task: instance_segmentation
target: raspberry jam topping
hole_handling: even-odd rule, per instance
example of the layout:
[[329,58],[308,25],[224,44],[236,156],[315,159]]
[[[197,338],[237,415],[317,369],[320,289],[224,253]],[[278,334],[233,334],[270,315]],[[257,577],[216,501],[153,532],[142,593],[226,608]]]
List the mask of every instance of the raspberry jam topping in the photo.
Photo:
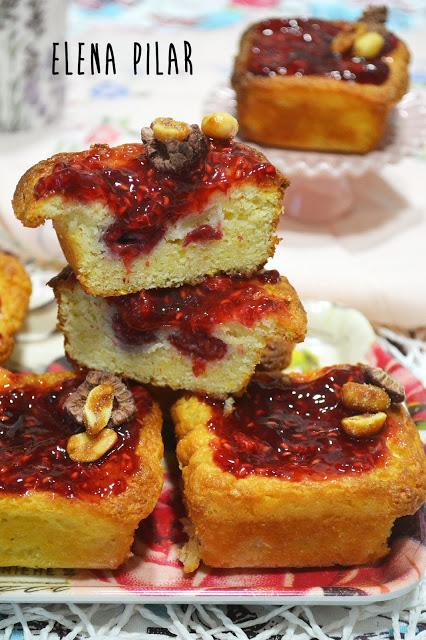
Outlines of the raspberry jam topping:
[[345,474],[366,472],[383,463],[387,456],[386,435],[391,427],[387,422],[380,433],[369,439],[355,439],[346,435],[340,427],[341,419],[351,414],[340,402],[340,389],[346,381],[364,382],[364,374],[361,368],[355,365],[336,368],[329,368],[324,375],[314,380],[286,385],[277,379],[268,381],[252,381],[242,397],[236,398],[232,413],[224,415],[223,402],[208,398],[204,399],[212,406],[213,414],[208,428],[218,437],[212,442],[215,463],[221,468],[241,478],[251,475],[272,476],[296,481],[306,478],[317,480],[330,478]]
[[[35,186],[35,198],[40,199],[56,194],[84,203],[99,201],[108,206],[117,219],[105,231],[103,239],[110,251],[120,257],[129,265],[136,256],[149,254],[175,222],[186,215],[202,212],[214,192],[226,193],[236,183],[249,179],[262,184],[276,178],[276,170],[272,165],[262,160],[254,150],[233,140],[223,142],[210,140],[208,155],[189,171],[178,175],[156,170],[145,157],[143,144],[127,144],[113,148],[103,145],[96,145],[87,151],[81,152],[55,164],[51,174],[39,180]],[[192,242],[206,242],[206,235],[201,234],[200,238],[193,237]]]
[[265,271],[251,278],[223,276],[219,275],[208,278],[197,285],[174,288],[145,290],[137,293],[107,299],[114,310],[113,325],[116,337],[122,342],[129,345],[142,345],[154,342],[158,330],[169,329],[168,339],[175,348],[192,359],[194,375],[200,375],[205,369],[207,362],[221,359],[227,354],[227,346],[221,339],[213,335],[216,328],[224,322],[236,321],[248,327],[252,326],[267,313],[286,313],[286,302],[275,297],[265,290],[265,284],[275,284],[281,279],[277,271]]
[[[68,497],[77,497],[95,501],[107,496],[120,493],[126,489],[127,479],[137,472],[139,457],[135,452],[139,438],[139,428],[136,419],[115,428],[118,435],[117,444],[106,454],[96,462],[82,463],[72,461],[66,452],[67,441],[71,435],[83,430],[67,413],[62,407],[66,399],[84,380],[79,377],[45,388],[41,385],[28,384],[19,389],[3,390],[0,395],[0,490],[21,495],[31,490],[50,491]],[[132,385],[132,390],[138,410],[138,417],[146,414],[152,403],[150,395],[142,386]]]
[[272,19],[261,22],[255,27],[246,69],[256,75],[277,76],[294,75],[298,76],[311,75],[324,75],[334,79],[379,85],[386,81],[389,75],[389,66],[383,58],[394,49],[398,41],[395,35],[391,33],[386,34],[383,48],[379,56],[369,59],[353,56],[350,51],[343,55],[333,52],[331,48],[332,40],[342,28],[340,23],[316,19],[297,19]]
[[221,239],[223,236],[221,229],[212,227],[211,225],[202,225],[189,232],[186,236],[184,240],[184,246],[193,243],[204,243],[209,242],[212,240]]

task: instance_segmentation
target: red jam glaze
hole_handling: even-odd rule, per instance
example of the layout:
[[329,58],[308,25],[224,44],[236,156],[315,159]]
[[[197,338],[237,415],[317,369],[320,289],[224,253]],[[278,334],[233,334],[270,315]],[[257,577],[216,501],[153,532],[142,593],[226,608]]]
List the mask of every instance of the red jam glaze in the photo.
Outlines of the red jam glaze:
[[[63,409],[64,401],[84,379],[80,377],[65,381],[53,387],[44,388],[40,385],[27,385],[20,389],[2,390],[0,394],[0,491],[22,495],[32,490],[53,492],[62,496],[82,498],[91,501],[97,501],[103,497],[119,494],[126,489],[127,481],[138,469],[139,457],[135,452],[139,438],[139,427],[135,419],[116,428],[118,440],[114,448],[94,463],[79,463],[71,460],[66,451],[67,442],[70,436],[83,430]],[[142,386],[131,385],[140,418],[149,411],[152,401],[150,395]]]
[[277,283],[280,277],[277,271],[265,271],[252,278],[234,277],[218,275],[207,278],[197,285],[174,288],[145,290],[137,293],[107,299],[114,310],[113,326],[116,337],[126,345],[142,345],[154,341],[158,330],[168,328],[172,330],[168,339],[179,351],[192,359],[194,375],[199,375],[204,372],[207,362],[221,359],[226,355],[227,345],[213,334],[217,326],[225,322],[236,321],[248,327],[252,326],[266,314],[275,313],[286,313],[287,303],[266,292],[263,285]]
[[371,59],[353,56],[350,52],[344,55],[334,53],[331,49],[331,42],[340,29],[339,23],[316,19],[272,19],[263,21],[255,27],[247,64],[247,70],[257,75],[275,76],[298,75],[324,75],[334,79],[379,85],[386,81],[389,75],[389,66],[383,58],[394,49],[398,41],[394,34],[388,33],[385,38],[385,43],[380,55]]
[[212,227],[211,225],[201,225],[188,233],[185,238],[183,245],[186,246],[192,243],[204,243],[212,241],[212,240],[221,239],[223,236],[221,229]]
[[212,443],[215,462],[220,468],[241,478],[251,475],[274,477],[297,481],[305,478],[321,480],[347,474],[366,472],[384,463],[387,454],[386,435],[389,429],[388,423],[375,437],[361,440],[348,437],[340,427],[341,419],[352,414],[341,405],[340,388],[347,381],[365,382],[361,367],[347,366],[338,368],[329,368],[325,374],[315,380],[286,386],[281,382],[252,381],[243,396],[235,399],[234,411],[225,417],[223,410],[223,401],[205,398],[214,411],[208,427],[218,437]]
[[87,151],[75,154],[55,164],[50,175],[40,179],[34,189],[35,199],[41,199],[56,194],[84,203],[98,201],[107,205],[116,216],[116,221],[106,230],[103,239],[112,253],[118,255],[129,265],[136,256],[148,254],[164,236],[169,226],[185,215],[202,212],[214,192],[226,193],[236,183],[249,179],[261,184],[276,179],[276,170],[271,164],[260,159],[256,151],[232,140],[225,142],[209,140],[208,155],[189,171],[180,175],[157,171],[144,155],[143,144],[128,144],[110,148],[106,145],[96,145]]

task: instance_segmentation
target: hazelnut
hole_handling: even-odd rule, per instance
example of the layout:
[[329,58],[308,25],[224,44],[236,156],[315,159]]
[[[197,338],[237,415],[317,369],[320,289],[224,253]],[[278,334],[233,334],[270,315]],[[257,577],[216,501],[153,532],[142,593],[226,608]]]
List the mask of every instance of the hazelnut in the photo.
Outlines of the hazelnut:
[[182,141],[186,139],[191,132],[191,128],[189,124],[169,118],[157,118],[151,123],[151,127],[155,139],[164,142],[174,140]]
[[366,32],[367,26],[361,23],[355,23],[350,25],[346,25],[343,29],[336,34],[331,43],[331,49],[333,53],[342,54],[350,50],[357,38]]
[[382,428],[387,418],[387,414],[383,412],[378,412],[370,415],[369,413],[347,417],[342,419],[341,424],[343,431],[352,437],[363,438],[370,437],[378,433]]
[[224,112],[217,112],[206,115],[203,119],[201,126],[202,131],[206,136],[225,140],[233,137],[237,134],[239,126],[237,120],[231,114]]
[[112,386],[108,384],[99,384],[91,389],[87,396],[83,409],[83,421],[89,435],[93,436],[97,434],[106,427],[111,418],[112,414],[114,397],[114,390]]
[[106,428],[93,437],[86,432],[72,435],[69,439],[67,445],[67,452],[69,456],[73,461],[87,463],[97,461],[113,447],[117,441],[118,437],[117,433],[113,429]]
[[357,37],[354,42],[353,47],[353,51],[354,55],[367,58],[373,58],[379,55],[385,43],[384,37],[379,33],[375,31],[368,31],[368,32]]
[[347,382],[342,387],[342,403],[347,408],[353,410],[373,413],[379,411],[384,411],[389,408],[391,403],[390,398],[384,389],[370,384],[363,384],[352,382]]

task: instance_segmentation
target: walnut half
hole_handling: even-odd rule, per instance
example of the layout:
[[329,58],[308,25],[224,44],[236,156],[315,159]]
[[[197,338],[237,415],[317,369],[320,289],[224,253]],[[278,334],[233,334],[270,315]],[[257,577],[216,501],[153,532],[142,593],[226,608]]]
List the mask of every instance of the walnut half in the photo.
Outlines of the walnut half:
[[155,169],[162,172],[168,172],[174,174],[179,174],[188,171],[207,155],[209,147],[207,139],[198,126],[174,121],[168,118],[154,120],[150,127],[141,128],[141,138],[144,145],[145,155]]
[[393,403],[402,403],[405,399],[405,391],[403,386],[399,383],[389,374],[381,368],[369,366],[365,366],[363,367],[366,380],[371,384],[384,389]]
[[136,406],[131,392],[119,377],[106,373],[98,371],[89,371],[84,382],[69,396],[64,404],[64,408],[80,425],[84,425],[83,412],[83,408],[90,391],[96,386],[104,384],[112,387],[114,396],[114,402],[109,425],[115,427],[133,418],[136,413]]
[[85,432],[75,434],[69,438],[67,445],[67,452],[71,459],[78,462],[93,462],[100,459],[104,455],[116,444],[119,435],[107,425],[116,426],[132,418],[136,411],[136,407],[131,392],[121,380],[115,376],[96,371],[92,371],[87,374],[85,381],[69,396],[64,405],[65,410],[79,423],[87,427]]

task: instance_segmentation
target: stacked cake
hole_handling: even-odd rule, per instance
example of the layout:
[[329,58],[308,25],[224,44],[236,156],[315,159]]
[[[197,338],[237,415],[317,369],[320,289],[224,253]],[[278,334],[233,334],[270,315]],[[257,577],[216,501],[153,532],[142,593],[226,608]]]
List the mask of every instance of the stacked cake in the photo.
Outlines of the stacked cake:
[[[341,365],[302,375],[283,375],[293,344],[304,340],[307,317],[295,291],[283,275],[262,268],[273,253],[286,180],[260,153],[236,141],[237,121],[227,114],[210,114],[200,127],[164,118],[142,130],[142,143],[111,148],[101,144],[81,153],[61,154],[30,169],[21,179],[14,198],[15,214],[29,227],[51,218],[70,266],[53,280],[67,355],[78,367],[76,373],[33,375],[0,373],[0,445],[1,489],[0,563],[28,566],[116,567],[128,557],[135,526],[153,510],[161,489],[161,412],[143,383],[182,391],[171,411],[177,435],[177,456],[182,473],[188,539],[181,556],[185,571],[195,570],[201,560],[214,567],[253,567],[345,565],[375,561],[387,554],[389,534],[396,517],[413,513],[426,498],[425,455],[414,424],[403,406],[404,391],[386,372],[363,365]],[[62,531],[67,533],[71,549],[64,545]]]
[[162,117],[141,131],[143,144],[129,144],[114,148],[99,144],[84,152],[59,155],[30,169],[18,185],[14,203],[16,215],[27,225],[35,225],[51,218],[70,266],[52,282],[59,305],[59,320],[69,358],[80,366],[106,371],[152,385],[223,395],[243,391],[269,344],[292,344],[305,339],[306,315],[292,286],[276,272],[262,270],[277,241],[275,234],[287,180],[258,152],[233,140],[238,127],[235,119],[227,114],[213,114],[204,119],[202,128]]

